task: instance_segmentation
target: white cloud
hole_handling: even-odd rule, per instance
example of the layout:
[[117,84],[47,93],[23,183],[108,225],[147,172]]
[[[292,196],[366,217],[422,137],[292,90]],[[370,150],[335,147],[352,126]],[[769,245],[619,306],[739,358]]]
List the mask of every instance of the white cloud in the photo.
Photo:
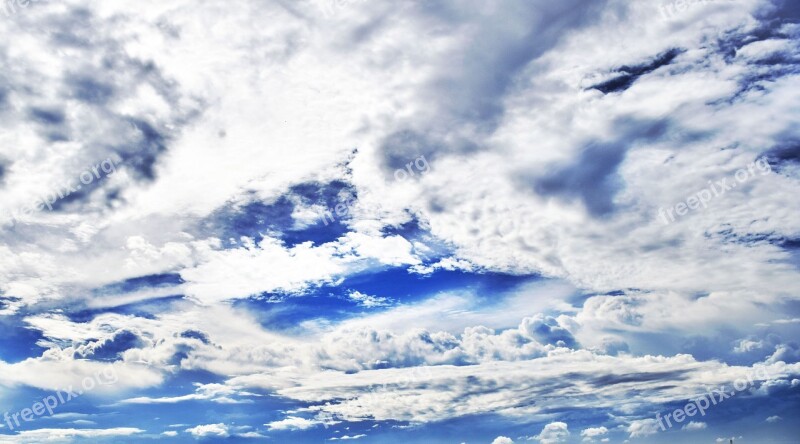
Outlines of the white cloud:
[[588,428],[581,431],[581,436],[590,437],[595,437],[603,435],[607,433],[608,429],[606,427],[600,426],[602,427],[598,427]]
[[602,436],[608,433],[608,429],[603,426],[599,427],[592,427],[585,429],[581,431],[581,435],[583,438],[582,442],[594,442],[594,439]]
[[[0,360],[0,383],[7,385],[17,385],[22,384],[47,390],[62,390],[66,387],[92,387],[91,391],[87,391],[88,395],[118,392],[132,388],[142,388],[160,384],[163,380],[162,372],[148,367],[131,363],[116,363],[112,364],[93,361],[75,359],[70,355],[65,356],[55,350],[40,358],[31,358],[15,363],[7,363]],[[97,375],[107,375],[112,377],[102,376]]]
[[249,399],[235,399],[236,397],[247,396],[256,396],[252,394],[236,390],[228,386],[221,384],[203,384],[195,383],[196,389],[195,393],[181,396],[153,398],[151,397],[138,397],[125,399],[119,402],[121,404],[169,404],[193,400],[207,400],[222,404],[249,403],[253,401]]
[[637,438],[649,436],[658,433],[659,427],[656,420],[648,418],[649,419],[637,420],[631,421],[627,429],[627,431],[630,435],[631,438]]
[[734,353],[746,353],[750,352],[754,350],[762,349],[766,344],[762,341],[756,341],[749,339],[741,339],[738,343],[734,348]]
[[290,416],[282,420],[275,421],[265,424],[270,430],[303,430],[310,429],[320,424],[322,422],[299,417]]
[[267,438],[267,436],[257,432],[251,432],[253,431],[249,432],[246,432],[237,434],[236,436],[242,438],[249,438],[258,439]]
[[364,294],[358,291],[354,290],[348,294],[348,298],[362,306],[369,308],[377,307],[381,307],[391,305],[392,301],[388,298],[375,296]]
[[514,444],[514,442],[511,438],[503,436],[498,436],[493,440],[491,444]]
[[541,432],[534,438],[539,440],[543,444],[555,444],[565,442],[570,435],[567,424],[563,422],[553,422],[544,426]]
[[798,52],[796,42],[786,39],[768,39],[747,44],[740,48],[736,54],[737,58],[743,58],[752,61],[764,60],[776,55],[786,55]]
[[703,422],[690,421],[688,424],[684,425],[681,429],[683,430],[690,431],[694,431],[707,429],[707,423]]
[[186,431],[195,437],[199,438],[204,437],[220,437],[225,438],[230,436],[229,430],[228,426],[223,423],[218,423],[214,424],[198,425],[191,428],[187,428]]
[[[365,419],[429,422],[465,415],[490,412],[511,417],[531,416],[568,407],[579,401],[584,408],[617,409],[623,412],[641,409],[654,403],[675,402],[688,399],[703,391],[704,386],[729,384],[734,380],[763,372],[744,367],[731,367],[711,362],[699,362],[686,355],[668,358],[651,356],[639,358],[595,355],[585,351],[569,352],[562,349],[541,358],[513,362],[491,361],[469,366],[433,365],[409,379],[410,370],[396,369],[370,370],[352,374],[337,372],[321,372],[302,380],[295,379],[295,386],[278,389],[280,395],[316,405],[318,409],[355,421]],[[245,387],[275,387],[275,374],[234,378],[229,384]],[[654,419],[632,421],[628,429],[632,435],[644,436],[658,427]],[[792,365],[780,370],[776,367],[766,367],[771,383],[780,380],[787,384],[786,374],[798,373],[799,365]],[[628,383],[604,384],[602,388],[596,388],[592,381],[613,381],[634,374],[638,375]],[[523,392],[505,389],[520,386],[531,387]],[[569,384],[564,385],[563,373],[569,373],[572,377]],[[629,393],[628,386],[637,386],[636,396]],[[480,391],[477,387],[487,387],[487,393]],[[651,373],[660,377],[645,377]]]
[[180,275],[187,281],[185,286],[187,293],[207,303],[234,298],[240,298],[265,292],[303,293],[309,286],[327,283],[334,283],[337,279],[367,268],[372,260],[387,265],[418,264],[419,260],[413,256],[411,244],[400,236],[382,237],[351,233],[336,241],[315,248],[309,242],[286,249],[278,239],[266,238],[257,244],[247,243],[244,248],[219,251],[217,242],[209,242],[207,247],[202,250],[203,263],[196,267],[183,270]]
[[[359,329],[338,329],[300,340],[269,333],[242,312],[222,307],[198,307],[184,311],[180,316],[162,316],[156,319],[106,314],[86,323],[75,323],[59,317],[39,317],[30,319],[54,345],[51,352],[71,356],[87,338],[103,337],[119,330],[136,331],[138,336],[149,339],[141,348],[126,350],[117,366],[137,368],[136,362],[168,363],[178,347],[186,352],[180,368],[202,368],[235,376],[223,384],[196,385],[194,393],[169,397],[134,397],[122,403],[169,403],[191,400],[222,402],[242,402],[252,398],[254,392],[264,390],[310,404],[314,411],[356,420],[367,417],[405,421],[428,422],[470,414],[491,412],[511,417],[542,414],[543,409],[561,409],[580,398],[586,408],[633,410],[657,403],[688,399],[708,384],[729,384],[737,378],[766,374],[776,383],[799,373],[795,365],[765,367],[766,372],[711,362],[699,362],[686,355],[671,357],[606,356],[583,350],[576,351],[545,345],[524,336],[525,327],[497,332],[485,327],[469,327],[459,336],[444,332],[411,331],[400,335],[387,330]],[[593,388],[594,379],[624,380],[627,375],[636,375],[637,396],[630,397],[625,383],[605,384],[599,391]],[[318,419],[292,418],[271,422],[270,427],[311,427],[322,422]],[[569,386],[558,389],[548,388],[562,380],[565,371],[574,375]],[[629,433],[640,434],[647,429],[633,424]],[[485,393],[473,391],[477,384],[493,388]],[[532,387],[528,392],[510,390],[514,386]],[[66,343],[72,344],[63,351],[54,344]],[[471,397],[469,404],[455,400]],[[637,379],[651,373],[659,377]]]

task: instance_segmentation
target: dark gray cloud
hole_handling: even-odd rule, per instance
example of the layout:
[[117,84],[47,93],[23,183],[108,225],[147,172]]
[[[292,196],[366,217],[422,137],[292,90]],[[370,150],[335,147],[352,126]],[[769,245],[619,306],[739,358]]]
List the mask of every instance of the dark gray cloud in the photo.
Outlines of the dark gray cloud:
[[[411,128],[405,124],[387,136],[382,144],[384,163],[392,168],[421,154],[434,158],[447,153],[465,154],[475,151],[480,146],[477,140],[457,135],[465,126],[474,127],[480,134],[488,134],[495,130],[504,113],[503,101],[514,91],[524,68],[551,49],[570,31],[590,23],[606,2],[598,1],[573,0],[556,3],[539,3],[510,0],[487,6],[487,11],[464,12],[463,5],[447,0],[419,3],[418,14],[423,14],[432,38],[449,29],[453,33],[463,32],[462,22],[473,20],[472,31],[468,36],[470,43],[459,50],[443,55],[438,64],[437,74],[425,86],[422,99],[435,110],[436,121],[417,120]],[[516,22],[515,28],[505,27],[504,22]]]
[[631,87],[637,79],[662,67],[670,64],[683,50],[677,48],[673,48],[652,58],[652,60],[635,65],[629,66],[623,66],[613,70],[617,75],[611,79],[590,87],[600,91],[606,94],[624,91]]

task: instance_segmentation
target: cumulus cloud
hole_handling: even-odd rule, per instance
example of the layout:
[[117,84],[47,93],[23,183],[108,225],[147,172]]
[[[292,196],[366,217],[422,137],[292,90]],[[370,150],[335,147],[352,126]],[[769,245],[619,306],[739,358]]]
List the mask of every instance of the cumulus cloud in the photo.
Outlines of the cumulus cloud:
[[364,294],[358,291],[354,290],[348,294],[348,298],[358,304],[367,308],[380,307],[387,306],[391,304],[391,300],[387,298],[375,296]]
[[585,429],[581,431],[581,436],[583,437],[583,441],[588,442],[593,442],[594,438],[600,437],[608,433],[608,429],[603,426],[599,427],[592,427]]
[[707,429],[707,424],[704,422],[691,421],[685,425],[680,429],[684,430],[689,431],[694,431]]
[[286,418],[278,421],[273,421],[265,425],[271,430],[303,430],[311,428],[321,424],[321,422],[298,417],[290,416]]
[[198,438],[209,437],[215,437],[226,438],[230,435],[228,426],[222,423],[212,424],[200,425],[186,429],[186,432],[190,433],[193,436]]
[[632,421],[627,428],[630,438],[637,438],[649,436],[658,433],[659,427],[656,420],[647,418],[649,419],[636,420]]
[[558,322],[555,318],[539,314],[531,318],[524,318],[519,328],[523,334],[534,339],[543,344],[552,344],[564,347],[575,347],[575,340],[571,333]]
[[544,426],[542,430],[535,438],[543,444],[553,444],[565,442],[570,435],[567,424],[563,422],[553,422]]

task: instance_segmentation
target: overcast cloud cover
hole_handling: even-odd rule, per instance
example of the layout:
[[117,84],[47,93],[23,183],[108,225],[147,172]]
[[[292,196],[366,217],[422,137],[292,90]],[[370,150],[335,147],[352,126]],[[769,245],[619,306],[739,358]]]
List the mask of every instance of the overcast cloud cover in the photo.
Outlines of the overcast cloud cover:
[[[440,443],[800,443],[800,370],[800,4],[793,0],[236,0],[5,0],[0,7],[0,335],[0,443],[279,442]],[[699,414],[683,406],[717,389],[730,394]]]

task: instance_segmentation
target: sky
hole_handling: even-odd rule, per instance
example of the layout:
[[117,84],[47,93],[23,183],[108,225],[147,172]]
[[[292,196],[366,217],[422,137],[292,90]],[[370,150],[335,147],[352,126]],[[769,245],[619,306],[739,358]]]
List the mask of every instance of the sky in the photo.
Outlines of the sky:
[[0,6],[0,427],[0,443],[334,443],[754,443],[800,443],[800,6],[795,0],[158,0],[4,0]]

